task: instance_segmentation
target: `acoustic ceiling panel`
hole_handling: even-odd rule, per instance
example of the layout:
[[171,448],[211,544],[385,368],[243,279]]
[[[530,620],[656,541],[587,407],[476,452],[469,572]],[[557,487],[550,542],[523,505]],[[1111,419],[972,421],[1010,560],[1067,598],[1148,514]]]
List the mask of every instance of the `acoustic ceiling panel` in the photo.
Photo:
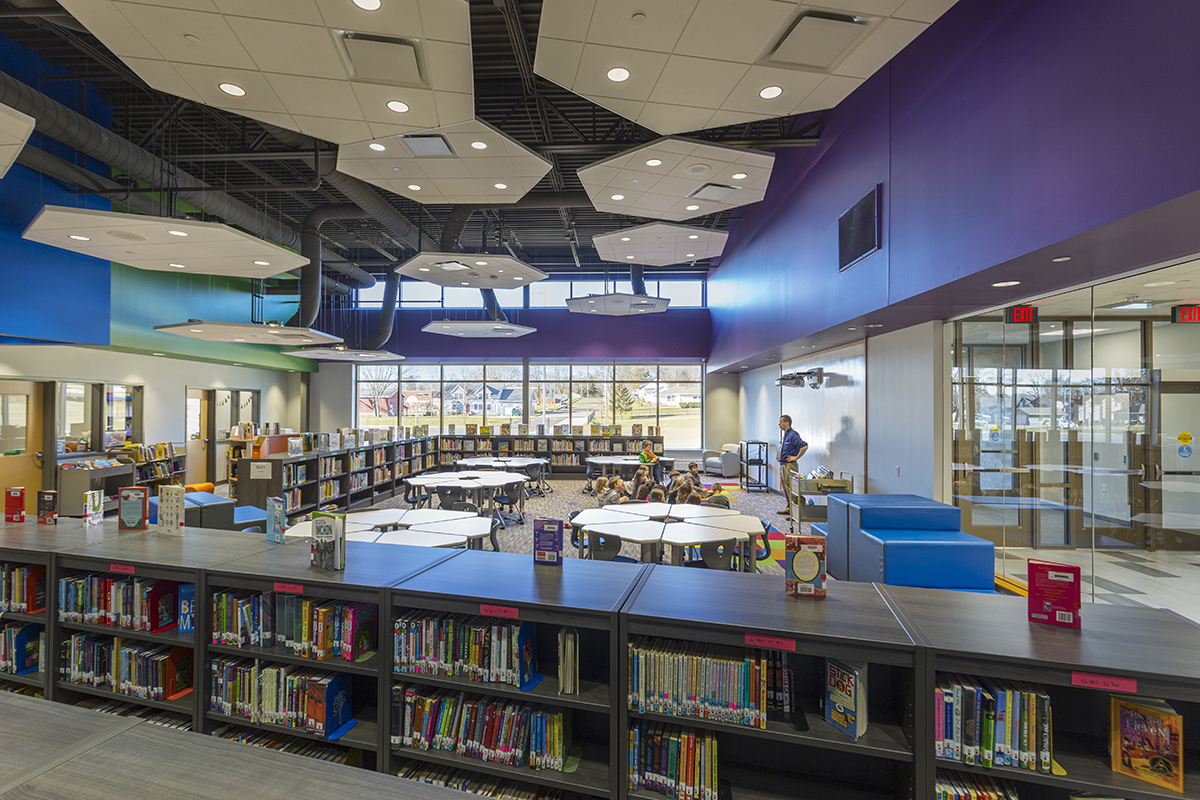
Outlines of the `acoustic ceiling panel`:
[[473,120],[458,125],[442,126],[415,134],[387,138],[339,147],[338,170],[421,203],[432,204],[514,203],[532,189],[551,168],[551,163],[520,143],[481,120]]
[[35,119],[0,103],[0,178],[3,178],[16,160],[34,129]]
[[287,327],[278,325],[197,320],[191,320],[182,323],[154,326],[156,330],[211,342],[262,344],[279,346],[300,345],[335,344],[341,342],[342,338],[308,328]]
[[422,252],[395,268],[400,275],[446,287],[461,287],[483,289],[507,289],[518,288],[546,278],[547,274],[511,257],[485,254]]
[[722,253],[728,237],[725,231],[660,223],[652,223],[592,237],[600,258],[612,262],[658,266],[664,266],[717,257]]
[[601,295],[591,295],[587,297],[571,298],[566,301],[568,309],[574,313],[594,314],[606,316],[630,316],[634,315],[665,312],[669,308],[670,299],[620,293],[610,293]]
[[447,320],[432,321],[422,328],[423,332],[441,335],[469,338],[494,338],[519,337],[536,332],[536,328],[489,320]]
[[308,260],[294,252],[221,223],[166,218],[92,209],[55,206],[45,206],[25,229],[22,238],[73,252],[146,270],[255,278],[266,278],[306,265]]
[[474,115],[469,9],[466,0],[383,0],[374,8],[350,0],[65,0],[61,4],[153,88],[340,144],[356,142],[466,121]]
[[775,162],[771,153],[696,141],[680,137],[665,137],[579,169],[577,174],[597,211],[679,221],[761,201]]
[[375,351],[333,347],[310,347],[301,349],[281,351],[281,355],[301,357],[322,361],[361,363],[378,363],[404,360],[404,356],[384,351]]
[[661,0],[651,4],[612,0],[544,0],[534,70],[538,74],[659,133],[675,133],[825,109],[834,106],[882,66],[953,5],[955,0],[833,0],[812,5],[794,0]]

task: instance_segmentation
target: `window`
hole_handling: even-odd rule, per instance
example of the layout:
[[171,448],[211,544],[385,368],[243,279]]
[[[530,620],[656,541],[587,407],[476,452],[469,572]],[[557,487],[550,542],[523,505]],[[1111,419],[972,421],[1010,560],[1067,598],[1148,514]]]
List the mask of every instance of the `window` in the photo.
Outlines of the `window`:
[[381,307],[385,285],[384,281],[378,281],[371,287],[357,290],[358,307],[367,307],[376,308]]
[[90,384],[62,382],[58,386],[59,399],[58,428],[57,435],[64,452],[86,451],[90,449],[92,434],[92,402],[93,390]]
[[671,308],[692,307],[704,307],[704,282],[696,280],[682,280],[672,281],[664,280],[658,282],[658,297],[671,299]]
[[522,395],[523,387],[522,365],[518,364],[505,365],[501,364],[487,364],[485,371],[485,384],[484,389],[485,403],[484,412],[486,425],[497,425],[505,423],[515,424],[522,422],[524,401]]
[[529,308],[565,308],[567,299],[571,296],[572,282],[548,279],[536,282],[529,287]]
[[424,308],[442,306],[442,287],[421,281],[402,280],[400,284],[400,304],[402,308]]
[[451,424],[456,425],[456,433],[463,433],[467,424],[484,425],[484,365],[478,365],[447,365],[443,371],[443,431],[448,431]]
[[364,365],[359,367],[358,374],[357,408],[359,424],[366,427],[387,427],[399,425],[399,412],[398,367],[391,365]]
[[443,308],[481,308],[483,304],[482,296],[480,290],[476,288],[452,287],[446,287],[443,291]]
[[429,425],[432,431],[441,432],[442,396],[441,369],[438,365],[406,366],[400,367],[399,400],[400,426],[413,427],[419,425]]

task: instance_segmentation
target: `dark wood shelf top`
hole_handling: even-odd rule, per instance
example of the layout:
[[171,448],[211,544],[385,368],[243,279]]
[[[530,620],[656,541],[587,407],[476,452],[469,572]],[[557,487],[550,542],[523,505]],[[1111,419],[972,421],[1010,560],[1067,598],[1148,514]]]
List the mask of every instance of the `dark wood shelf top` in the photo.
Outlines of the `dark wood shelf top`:
[[347,541],[346,569],[342,571],[329,571],[312,567],[310,563],[311,549],[307,539],[279,545],[243,558],[232,560],[210,570],[210,585],[223,585],[220,575],[243,575],[273,580],[329,586],[358,586],[372,588],[386,587],[417,571],[454,556],[458,552],[436,548],[416,547]]
[[526,767],[511,767],[467,757],[446,750],[420,750],[412,748],[392,749],[393,758],[403,758],[449,765],[467,770],[511,778],[545,786],[580,792],[599,797],[609,797],[609,766],[603,747],[580,742],[575,742],[583,747],[583,757],[575,773],[565,773],[547,769],[537,770]]
[[779,720],[768,720],[767,729],[717,722],[701,718],[630,711],[630,718],[643,718],[651,721],[688,726],[719,731],[723,734],[764,738],[794,744],[866,755],[911,763],[914,759],[913,751],[900,725],[869,720],[865,735],[857,740],[853,740],[827,723],[821,713],[815,707],[804,710],[808,731],[797,731],[792,723]]
[[63,621],[59,621],[56,625],[67,630],[110,635],[116,637],[135,639],[188,648],[195,648],[195,638],[194,633],[180,633],[175,628],[158,632],[139,631],[125,628]]
[[[0,749],[0,781],[5,781],[39,763],[66,753],[91,736],[127,729],[138,722],[67,705],[0,691],[0,718],[3,722],[3,745]],[[0,675],[0,680],[8,680],[14,676]]]
[[[1169,681],[1200,681],[1200,627],[1162,610],[1144,607],[1085,603],[1081,616],[1082,629],[1032,623],[1028,620],[1026,598],[887,586],[884,591],[897,601],[899,609],[914,625],[926,642],[938,651],[939,669],[943,657],[968,656],[1009,664],[1016,662],[1051,670],[1068,671],[1074,669],[1096,672],[1117,672]],[[1036,680],[1050,680],[1039,674]]]
[[193,691],[175,700],[160,701],[141,698],[135,696],[123,694],[99,687],[59,680],[56,686],[62,690],[76,692],[130,703],[184,714],[190,717],[192,713]]
[[[537,566],[529,554],[468,550],[459,552],[454,559],[396,584],[395,588],[401,591],[489,603],[560,609],[564,611],[609,612],[618,610],[632,585],[644,569],[643,565],[566,558],[560,567]],[[408,602],[398,598],[397,604]]]
[[691,639],[693,634],[671,634],[671,628],[683,623],[707,630],[721,630],[725,633],[759,632],[772,637],[799,637],[904,653],[911,664],[915,651],[913,642],[873,584],[829,581],[827,598],[787,597],[782,576],[655,566],[627,608],[631,621],[662,624],[660,635]]
[[206,649],[210,652],[242,656],[275,662],[357,674],[377,675],[380,663],[378,652],[361,661],[348,661],[337,656],[326,660],[319,660],[297,656],[289,649],[276,647],[242,646],[215,644],[209,644]]
[[182,535],[159,534],[153,528],[130,535],[107,539],[96,544],[64,552],[61,558],[97,560],[103,563],[88,568],[106,571],[110,568],[104,562],[143,565],[148,569],[159,567],[193,569],[208,567],[265,550],[272,546],[264,537],[236,532],[187,527]]
[[[379,730],[376,722],[372,719],[359,719],[357,723],[339,739],[331,740],[322,735],[318,735],[299,728],[260,722],[253,722],[245,717],[225,715],[209,710],[206,715],[208,719],[218,722],[234,724],[283,734],[309,740],[347,747],[354,747],[373,752],[377,752],[379,748],[378,743]],[[373,714],[373,709],[368,707],[365,712]]]
[[[732,766],[726,761],[720,761],[717,779],[729,782],[734,800],[809,800],[813,798],[835,798],[839,800],[892,800],[896,795],[889,791],[866,789],[846,783],[821,780],[808,775],[798,774],[792,775],[776,770],[754,770]],[[665,800],[665,795],[646,789],[628,793],[628,797],[646,800]]]
[[607,685],[591,681],[580,680],[580,693],[573,695],[559,695],[557,677],[548,673],[532,691],[523,691],[515,686],[497,683],[484,683],[440,675],[392,672],[392,677],[395,684],[408,683],[444,687],[491,696],[500,696],[529,701],[537,701],[543,704],[587,710],[606,712],[610,711]]
[[43,688],[45,687],[45,672],[41,670],[20,674],[16,674],[4,672],[0,672],[0,681],[8,681]]
[[[115,518],[94,526],[85,526],[81,518],[60,517],[57,525],[38,524],[35,516],[24,523],[7,523],[0,527],[0,551],[6,550],[45,553],[64,551],[96,544],[114,538],[139,535],[145,531],[120,531]],[[12,557],[4,557],[8,561],[19,560]]]

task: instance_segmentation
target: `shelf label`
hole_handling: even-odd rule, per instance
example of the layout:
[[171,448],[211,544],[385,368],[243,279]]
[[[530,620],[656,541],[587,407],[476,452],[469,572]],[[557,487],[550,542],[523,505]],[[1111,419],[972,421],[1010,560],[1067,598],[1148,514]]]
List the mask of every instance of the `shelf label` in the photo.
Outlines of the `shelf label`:
[[748,646],[782,650],[792,652],[796,652],[796,641],[792,639],[765,636],[747,633],[745,636],[745,644]]
[[484,615],[514,619],[518,619],[518,609],[513,607],[500,606],[496,605],[480,604],[480,614]]
[[1133,693],[1137,693],[1137,679],[1102,675],[1072,671],[1072,685],[1076,686],[1106,690]]
[[109,571],[115,573],[130,575],[135,574],[135,567],[132,565],[110,563]]
[[278,582],[274,582],[274,591],[283,593],[302,594],[303,592],[303,588],[302,584]]

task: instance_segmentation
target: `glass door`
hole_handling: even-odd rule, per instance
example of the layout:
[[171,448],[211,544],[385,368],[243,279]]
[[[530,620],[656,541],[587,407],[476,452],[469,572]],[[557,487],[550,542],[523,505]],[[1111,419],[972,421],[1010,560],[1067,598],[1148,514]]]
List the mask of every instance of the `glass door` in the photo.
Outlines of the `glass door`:
[[1158,510],[1158,528],[1150,533],[1150,550],[1200,550],[1200,456],[1195,455],[1195,434],[1200,428],[1200,382],[1161,381],[1156,384],[1157,408],[1155,418],[1158,447],[1152,449],[1151,466],[1152,472],[1147,482],[1152,490],[1151,508]]

